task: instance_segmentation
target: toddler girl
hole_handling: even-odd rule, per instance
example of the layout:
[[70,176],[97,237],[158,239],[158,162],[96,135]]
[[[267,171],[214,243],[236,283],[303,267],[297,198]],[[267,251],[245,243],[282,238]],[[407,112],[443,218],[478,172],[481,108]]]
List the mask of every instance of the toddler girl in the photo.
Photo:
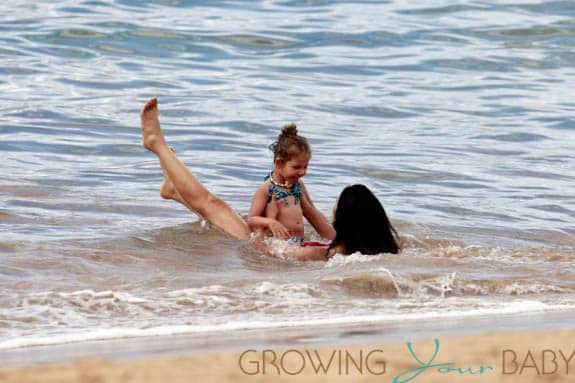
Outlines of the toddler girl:
[[306,174],[308,164],[311,158],[311,150],[306,138],[298,135],[296,124],[285,125],[276,142],[269,146],[274,153],[274,168],[266,178],[263,184],[256,190],[248,216],[248,225],[252,231],[264,231],[278,238],[289,240],[301,244],[304,239],[304,227],[303,218],[304,216],[322,237],[331,240],[335,237],[335,231],[320,211],[315,208],[301,178]]

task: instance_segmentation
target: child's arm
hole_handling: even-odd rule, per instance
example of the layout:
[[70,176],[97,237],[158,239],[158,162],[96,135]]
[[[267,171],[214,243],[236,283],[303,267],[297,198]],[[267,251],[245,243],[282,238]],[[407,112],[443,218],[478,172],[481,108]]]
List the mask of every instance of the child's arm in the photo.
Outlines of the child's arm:
[[258,188],[254,195],[248,216],[248,220],[247,221],[248,225],[252,231],[261,230],[269,230],[272,234],[275,237],[283,239],[289,239],[290,235],[289,230],[276,219],[277,215],[277,209],[273,217],[268,215],[272,209],[266,209],[268,202],[268,184],[264,183],[260,188]]
[[324,215],[315,207],[307,190],[303,182],[300,179],[300,185],[302,192],[302,210],[305,217],[315,229],[320,236],[327,239],[331,240],[335,239],[336,233],[332,225],[328,221]]

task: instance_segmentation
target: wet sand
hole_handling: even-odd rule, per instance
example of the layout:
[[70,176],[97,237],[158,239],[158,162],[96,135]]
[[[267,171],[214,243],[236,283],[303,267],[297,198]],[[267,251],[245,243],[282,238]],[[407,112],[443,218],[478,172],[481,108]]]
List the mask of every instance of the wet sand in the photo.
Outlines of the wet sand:
[[76,382],[98,382],[102,383],[137,382],[179,383],[198,382],[402,382],[571,382],[575,380],[575,329],[547,331],[492,332],[475,335],[452,335],[419,339],[413,342],[410,353],[407,340],[348,346],[340,345],[332,347],[299,346],[292,348],[246,348],[236,351],[199,354],[187,356],[165,356],[126,360],[80,359],[66,363],[24,367],[0,368],[0,383],[29,382],[61,383]]

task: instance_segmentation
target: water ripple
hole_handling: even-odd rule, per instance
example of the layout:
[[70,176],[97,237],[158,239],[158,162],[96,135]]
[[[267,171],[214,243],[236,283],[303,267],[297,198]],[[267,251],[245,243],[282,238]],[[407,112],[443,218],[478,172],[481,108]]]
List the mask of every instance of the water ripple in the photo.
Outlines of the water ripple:
[[[120,199],[134,195],[146,202],[155,201],[162,173],[153,157],[140,147],[138,109],[146,98],[160,95],[160,112],[168,140],[211,188],[227,198],[239,210],[247,210],[251,193],[272,164],[268,147],[285,123],[295,121],[311,142],[314,153],[308,177],[318,206],[329,211],[342,185],[357,182],[370,184],[403,221],[442,225],[452,231],[467,210],[483,229],[501,228],[502,234],[547,227],[553,230],[573,230],[565,219],[573,210],[573,133],[572,100],[575,24],[573,2],[563,1],[516,3],[487,2],[459,4],[451,2],[433,5],[395,1],[306,0],[205,2],[172,0],[150,3],[126,0],[31,2],[18,0],[2,5],[0,48],[0,149],[5,159],[3,181],[10,185],[21,179],[85,187],[90,182],[91,193]],[[546,219],[536,217],[533,206],[546,207]],[[14,205],[5,213],[19,216],[25,207]]]

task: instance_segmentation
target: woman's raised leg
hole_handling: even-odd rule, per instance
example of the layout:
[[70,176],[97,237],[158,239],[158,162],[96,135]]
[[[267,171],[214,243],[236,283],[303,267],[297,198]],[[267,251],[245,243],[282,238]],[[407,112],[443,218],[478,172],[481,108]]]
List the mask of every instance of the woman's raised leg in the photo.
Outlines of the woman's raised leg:
[[209,221],[212,225],[238,239],[249,239],[250,231],[246,222],[228,205],[222,200],[211,193],[176,156],[166,143],[160,127],[156,98],[151,98],[143,107],[140,114],[142,131],[143,145],[157,155],[167,180],[171,182],[183,204],[199,215]]
[[[162,171],[164,179],[160,188],[160,196],[164,199],[173,200],[180,203],[189,209],[193,211],[192,207],[188,205],[186,201],[184,200],[175,187],[169,176],[164,168],[162,166]],[[173,149],[170,147],[171,151]]]

